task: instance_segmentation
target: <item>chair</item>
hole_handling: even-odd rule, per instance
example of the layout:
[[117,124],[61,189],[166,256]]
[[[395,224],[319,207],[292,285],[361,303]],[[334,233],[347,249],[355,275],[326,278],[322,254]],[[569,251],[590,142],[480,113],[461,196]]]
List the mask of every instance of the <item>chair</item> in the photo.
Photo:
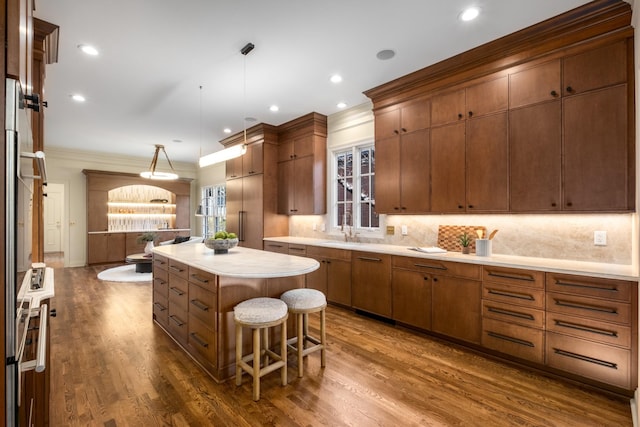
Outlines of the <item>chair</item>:
[[[298,365],[298,377],[303,377],[303,358],[312,352],[321,351],[321,366],[325,368],[326,362],[326,341],[325,318],[325,311],[327,304],[325,295],[321,292],[314,289],[303,288],[286,291],[280,298],[286,303],[289,313],[296,315],[296,324],[297,332],[296,336],[288,340],[288,348],[296,352]],[[309,335],[308,328],[308,314],[320,312],[320,337],[319,339]],[[307,343],[314,344],[306,348]]]
[[[281,369],[281,380],[284,387],[287,383],[287,332],[286,323],[288,316],[287,306],[281,299],[261,297],[247,300],[240,303],[234,307],[234,315],[236,342],[236,385],[240,386],[242,382],[242,372],[246,372],[253,377],[253,400],[257,402],[260,398],[260,378],[265,375],[278,369]],[[279,356],[269,348],[269,328],[281,325],[280,352]],[[243,327],[252,328],[252,353],[243,356],[242,352],[243,342]],[[275,362],[269,363],[269,357]],[[264,360],[261,367],[262,356]]]

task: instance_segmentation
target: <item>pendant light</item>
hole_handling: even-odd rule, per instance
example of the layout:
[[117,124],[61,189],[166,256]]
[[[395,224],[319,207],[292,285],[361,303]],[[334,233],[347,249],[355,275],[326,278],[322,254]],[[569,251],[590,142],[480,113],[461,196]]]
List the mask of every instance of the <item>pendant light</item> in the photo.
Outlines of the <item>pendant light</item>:
[[[243,123],[244,143],[240,145],[236,145],[210,154],[199,158],[199,166],[204,167],[223,162],[244,155],[247,150],[246,118],[243,118]],[[246,55],[254,49],[255,45],[251,43],[247,43],[239,52],[245,57],[244,62],[243,91],[243,104],[246,104]]]
[[[155,147],[156,147],[155,152],[153,157],[148,171],[144,171],[140,173],[140,176],[144,178],[156,180],[173,180],[178,179],[178,175],[176,174],[171,162],[167,154],[163,145],[156,144]],[[171,172],[164,172],[156,171],[158,156],[160,151],[162,151],[171,169]]]

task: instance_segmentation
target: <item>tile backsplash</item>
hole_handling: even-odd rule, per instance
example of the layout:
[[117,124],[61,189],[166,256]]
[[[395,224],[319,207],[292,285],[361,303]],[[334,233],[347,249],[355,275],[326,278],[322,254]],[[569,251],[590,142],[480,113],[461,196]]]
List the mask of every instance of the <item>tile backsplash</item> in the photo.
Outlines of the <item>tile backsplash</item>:
[[[489,232],[495,229],[499,230],[493,241],[493,254],[537,257],[619,264],[631,264],[635,251],[634,243],[637,239],[636,232],[633,227],[635,214],[587,215],[436,215],[414,216],[383,216],[381,227],[394,226],[396,233],[375,238],[362,236],[362,241],[407,246],[436,246],[439,225],[462,225],[485,226]],[[298,216],[290,218],[290,235],[294,236],[333,239],[339,239],[340,235],[329,227],[329,217],[325,216]],[[598,230],[607,231],[607,246],[594,246],[594,233]],[[406,226],[408,232],[406,236],[401,235],[401,226]],[[327,232],[321,232],[322,224],[326,225]]]

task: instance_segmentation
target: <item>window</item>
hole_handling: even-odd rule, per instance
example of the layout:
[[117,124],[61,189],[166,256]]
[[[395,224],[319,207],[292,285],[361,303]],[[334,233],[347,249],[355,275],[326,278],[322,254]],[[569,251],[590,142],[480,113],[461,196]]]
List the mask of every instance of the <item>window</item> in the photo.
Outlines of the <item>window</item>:
[[375,193],[374,189],[375,159],[374,144],[358,146],[334,152],[334,162],[333,197],[334,203],[332,215],[334,226],[351,225],[356,229],[379,230],[379,216],[375,210]]
[[202,208],[202,234],[205,239],[214,235],[218,231],[225,230],[226,224],[226,194],[224,185],[202,187],[201,192],[201,200],[200,205]]

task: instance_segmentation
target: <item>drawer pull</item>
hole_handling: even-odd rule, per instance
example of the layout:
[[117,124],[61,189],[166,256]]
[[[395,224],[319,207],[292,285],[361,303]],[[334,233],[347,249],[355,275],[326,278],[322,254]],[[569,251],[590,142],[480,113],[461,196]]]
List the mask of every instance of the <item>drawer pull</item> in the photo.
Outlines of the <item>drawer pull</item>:
[[180,273],[184,271],[185,270],[175,266],[169,266],[169,270],[170,269],[173,271]]
[[526,281],[530,281],[531,282],[535,281],[535,280],[532,276],[524,274],[520,275],[516,273],[512,273],[508,274],[504,273],[495,273],[490,271],[487,276],[494,277],[510,279]]
[[560,286],[564,286],[582,288],[588,289],[599,290],[610,292],[618,292],[618,289],[614,286],[606,286],[590,285],[581,283],[577,283],[565,282],[560,280],[556,280],[556,284]]
[[165,311],[166,309],[166,307],[161,304],[157,302],[155,302],[154,305],[159,308],[160,311]]
[[270,245],[266,245],[270,247],[281,248],[284,246],[282,245],[272,244],[268,244]]
[[557,299],[554,299],[557,306],[572,308],[580,309],[599,312],[616,315],[618,314],[616,308],[606,307],[601,307],[585,305],[568,301],[561,300]]
[[441,265],[437,265],[421,264],[415,263],[414,266],[416,267],[429,268],[433,269],[442,270],[446,271],[447,269],[446,267]]
[[558,320],[554,321],[557,326],[576,330],[598,334],[611,337],[618,338],[618,333],[614,331],[608,331],[590,327],[582,325],[575,324]]
[[161,265],[165,265],[166,263],[165,261],[157,260],[153,261],[157,264]]
[[561,349],[553,348],[554,352],[557,354],[568,357],[580,360],[602,366],[614,369],[618,369],[617,364],[612,362],[609,362],[602,360],[579,354],[566,351]]
[[177,288],[173,287],[171,287],[170,290],[179,296],[185,295],[183,294],[185,293],[181,290]]
[[195,332],[191,332],[193,333],[190,333],[191,338],[199,345],[205,348],[208,348],[209,344],[198,336]]
[[289,247],[289,250],[302,251],[306,250],[304,249],[306,248],[293,247]]
[[202,283],[207,284],[209,283],[209,279],[203,278],[200,276],[196,274],[192,274],[191,277],[193,279],[198,282]]
[[380,258],[366,257],[359,256],[358,259],[360,260],[374,262],[381,262],[382,260]]
[[203,311],[207,311],[209,310],[209,306],[196,299],[192,300],[191,299],[190,303],[199,309]]
[[535,298],[531,295],[522,294],[514,293],[503,291],[491,289],[489,289],[488,293],[492,295],[504,296],[505,297],[520,299],[530,301],[535,301]]
[[177,326],[181,327],[185,324],[180,319],[173,315],[171,315],[170,317],[169,315],[169,319],[173,321]]
[[513,312],[513,311],[506,310],[493,307],[488,307],[488,311],[494,313],[501,314],[514,317],[533,321],[535,319],[533,315],[526,313]]
[[155,282],[160,285],[165,285],[167,282],[161,279],[157,278],[153,280],[155,281]]
[[486,333],[491,337],[499,339],[517,344],[529,347],[535,347],[535,346],[532,342],[511,337],[497,333],[489,331]]

